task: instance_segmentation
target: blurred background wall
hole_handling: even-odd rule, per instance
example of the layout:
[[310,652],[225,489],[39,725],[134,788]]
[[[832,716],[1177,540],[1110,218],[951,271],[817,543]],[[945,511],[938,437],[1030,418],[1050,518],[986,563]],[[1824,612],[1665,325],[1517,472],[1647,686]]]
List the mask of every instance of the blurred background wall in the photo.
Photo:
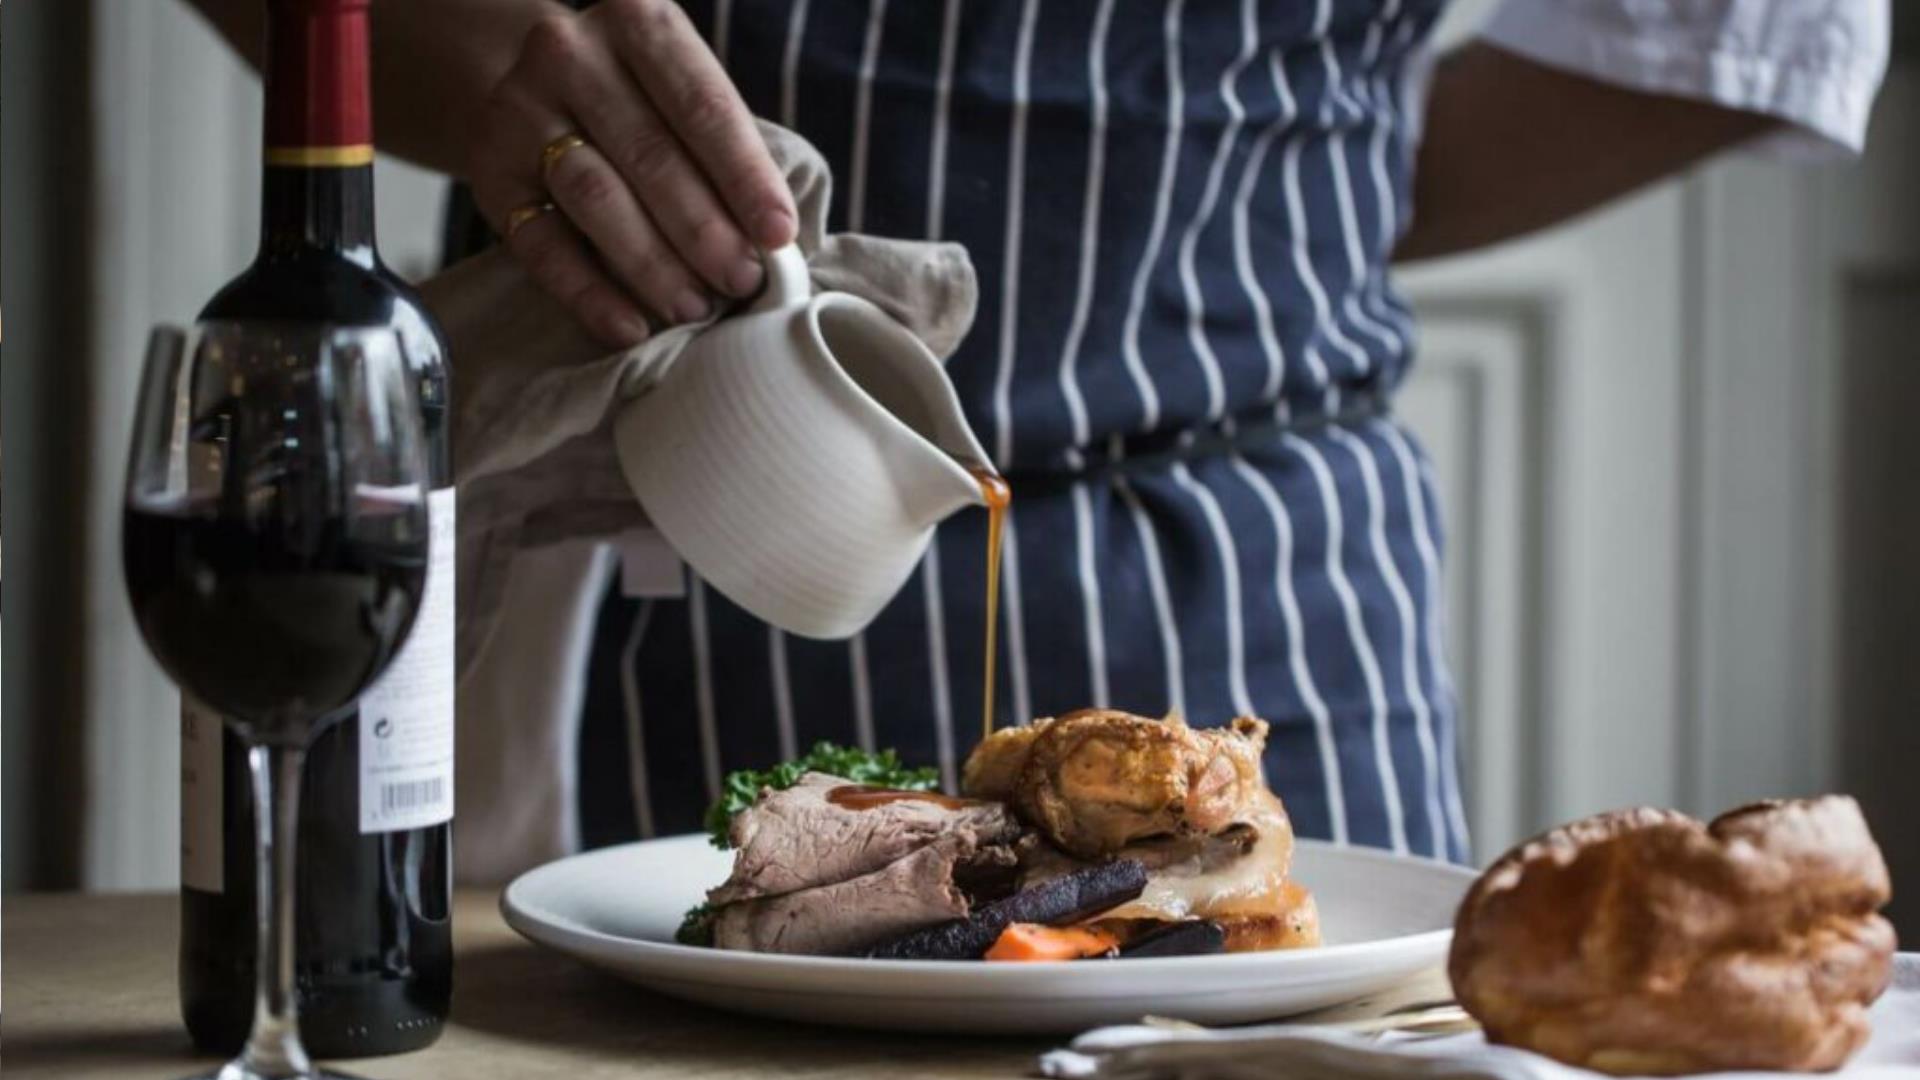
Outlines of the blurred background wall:
[[[1450,647],[1463,704],[1470,815],[1482,859],[1541,826],[1608,807],[1649,802],[1707,814],[1751,798],[1838,789],[1860,794],[1901,881],[1897,920],[1920,935],[1920,472],[1920,20],[1896,11],[1896,58],[1862,163],[1812,171],[1736,158],[1554,232],[1482,255],[1419,267],[1403,277],[1423,316],[1423,355],[1399,407],[1431,447],[1450,518]],[[1,423],[14,508],[5,580],[4,843],[0,855],[5,887],[168,887],[176,872],[177,739],[173,695],[134,635],[118,576],[117,500],[131,387],[149,324],[182,319],[250,257],[255,225],[258,88],[208,31],[172,0],[46,0],[5,6],[0,71],[0,290],[10,326]],[[391,262],[413,277],[433,266],[443,183],[402,164],[381,165],[380,241]],[[1489,0],[1461,0],[1444,32],[1455,41],[1487,13]]]
[[[14,519],[7,537],[15,571],[1,582],[9,626],[4,664],[15,676],[4,685],[4,881],[7,888],[84,885],[107,888],[169,885],[177,873],[177,695],[149,658],[132,623],[120,577],[118,518],[131,401],[148,328],[158,321],[190,322],[200,305],[252,258],[257,236],[261,94],[257,80],[186,6],[173,0],[27,0],[0,9],[0,170],[0,308],[14,316],[3,395]],[[416,279],[437,265],[444,180],[400,163],[382,160],[377,178],[380,241],[390,265]]]

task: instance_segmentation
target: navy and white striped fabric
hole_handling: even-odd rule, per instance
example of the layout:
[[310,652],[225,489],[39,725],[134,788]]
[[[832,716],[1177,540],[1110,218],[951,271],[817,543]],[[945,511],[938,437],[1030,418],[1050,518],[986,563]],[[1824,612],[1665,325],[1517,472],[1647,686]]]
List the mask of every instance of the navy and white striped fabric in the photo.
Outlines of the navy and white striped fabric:
[[[1002,606],[1001,723],[1105,703],[1152,715],[1175,708],[1201,726],[1252,713],[1274,724],[1267,769],[1302,834],[1464,860],[1468,851],[1455,764],[1456,715],[1439,643],[1440,520],[1422,450],[1387,418],[1352,418],[1355,404],[1386,402],[1412,357],[1412,320],[1385,275],[1389,254],[1407,216],[1411,146],[1398,98],[1400,74],[1439,13],[1434,0],[684,0],[755,110],[799,130],[828,156],[837,177],[831,228],[957,240],[969,247],[983,280],[978,323],[949,368],[971,422],[1014,484]],[[607,598],[592,662],[580,765],[587,842],[693,829],[724,772],[788,757],[817,739],[895,747],[910,761],[937,763],[950,784],[979,730],[985,515],[971,511],[943,524],[920,572],[864,635],[830,644],[783,636],[695,581],[686,600]]]

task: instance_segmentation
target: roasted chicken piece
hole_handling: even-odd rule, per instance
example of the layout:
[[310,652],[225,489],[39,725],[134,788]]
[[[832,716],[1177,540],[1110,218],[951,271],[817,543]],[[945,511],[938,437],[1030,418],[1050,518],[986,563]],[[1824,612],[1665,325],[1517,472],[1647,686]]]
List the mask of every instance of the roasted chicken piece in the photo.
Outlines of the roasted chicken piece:
[[976,798],[1011,802],[1035,742],[1055,721],[1048,717],[1017,727],[997,729],[977,745],[964,764],[961,785],[962,792]]
[[1219,729],[1192,729],[1178,716],[1155,720],[1115,710],[1087,709],[993,734],[976,749],[964,767],[963,790],[972,797],[1005,801],[1063,851],[1087,860],[1111,856],[1133,840],[1154,836],[1214,835],[1246,816],[1256,795],[1266,792],[1260,763],[1268,728],[1264,721],[1244,716]]

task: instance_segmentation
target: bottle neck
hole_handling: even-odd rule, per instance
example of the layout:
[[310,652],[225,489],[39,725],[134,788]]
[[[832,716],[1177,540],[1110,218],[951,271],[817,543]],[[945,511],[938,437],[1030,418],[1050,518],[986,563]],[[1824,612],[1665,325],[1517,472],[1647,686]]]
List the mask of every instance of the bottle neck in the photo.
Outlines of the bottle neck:
[[318,248],[372,267],[375,261],[368,0],[268,0],[262,257],[283,257]]
[[375,235],[372,166],[338,167],[269,166],[265,169],[262,206],[261,257],[269,259],[294,257],[316,250],[336,255],[371,269],[377,262]]

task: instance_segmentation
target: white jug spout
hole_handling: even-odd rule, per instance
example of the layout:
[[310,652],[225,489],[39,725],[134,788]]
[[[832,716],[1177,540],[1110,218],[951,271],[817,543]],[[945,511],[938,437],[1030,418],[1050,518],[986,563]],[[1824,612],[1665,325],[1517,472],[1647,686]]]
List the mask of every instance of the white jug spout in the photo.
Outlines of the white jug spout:
[[972,463],[942,450],[895,458],[904,502],[915,524],[923,528],[930,528],[956,512],[969,507],[988,505],[987,490],[982,481],[983,475],[990,480],[998,476],[988,465]]
[[941,362],[911,333],[871,303],[845,294],[824,294],[813,303],[818,339],[839,370],[850,379],[871,411],[865,425],[887,446],[887,459],[907,511],[919,524],[929,527],[967,505],[986,505],[980,484],[970,470],[993,471],[990,460],[967,423],[959,400]]
[[930,388],[937,384],[938,393],[929,393],[925,410],[910,423],[916,437],[905,439],[891,457],[903,499],[918,526],[930,528],[961,509],[989,504],[984,480],[998,479],[998,473],[968,426],[942,366],[929,355],[930,366],[911,365]]

